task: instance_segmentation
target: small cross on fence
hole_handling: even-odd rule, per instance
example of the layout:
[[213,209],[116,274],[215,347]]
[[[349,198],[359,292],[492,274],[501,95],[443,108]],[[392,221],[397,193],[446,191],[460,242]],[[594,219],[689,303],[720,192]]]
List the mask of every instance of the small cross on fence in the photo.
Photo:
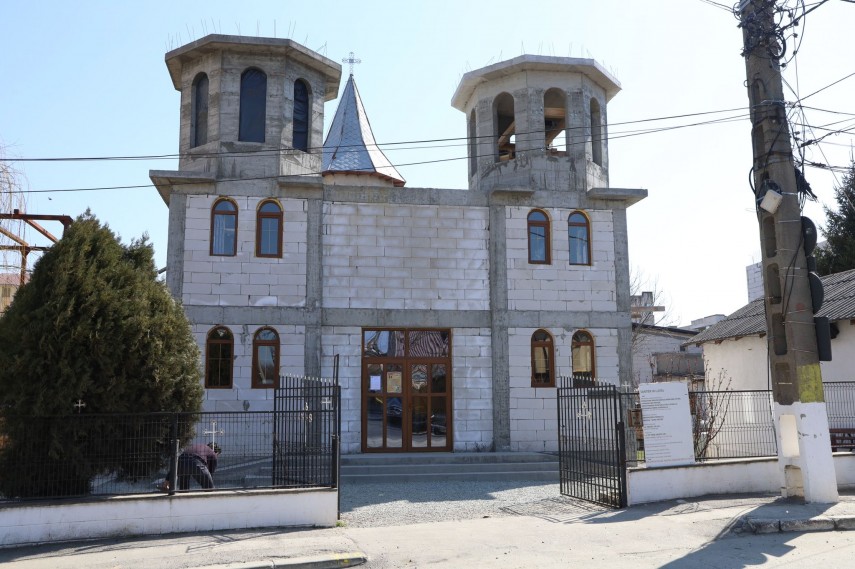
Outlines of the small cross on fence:
[[216,449],[216,434],[224,435],[224,430],[217,430],[217,423],[214,419],[211,422],[211,430],[207,430],[202,433],[205,435],[211,435],[212,439],[211,440],[211,447]]
[[583,418],[588,420],[592,420],[592,413],[588,407],[587,402],[582,402],[581,406],[581,410],[577,412],[577,418]]
[[349,54],[349,57],[341,59],[343,63],[349,64],[349,72],[351,76],[353,75],[354,65],[361,63],[361,59],[355,58],[355,53],[351,51]]
[[332,406],[332,399],[329,397],[325,397],[321,400],[321,404],[324,409],[330,409]]
[[86,403],[82,402],[82,400],[78,399],[76,403],[74,403],[73,407],[77,409],[78,414],[80,414],[82,410],[82,408],[86,406]]

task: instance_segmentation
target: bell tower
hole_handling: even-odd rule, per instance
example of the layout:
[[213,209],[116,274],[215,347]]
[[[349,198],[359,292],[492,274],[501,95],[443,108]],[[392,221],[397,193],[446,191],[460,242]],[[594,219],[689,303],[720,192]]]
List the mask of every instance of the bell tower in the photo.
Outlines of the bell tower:
[[233,180],[293,175],[320,174],[324,103],[337,97],[341,66],[289,39],[250,37],[211,34],[167,53],[165,59],[175,89],[181,93],[179,170]]
[[618,81],[592,59],[523,55],[516,58],[466,73],[463,77],[452,99],[452,106],[465,113],[467,118],[469,185],[470,190],[489,192],[495,189],[531,188],[554,191],[585,192],[591,187],[608,187],[607,103],[621,89]]

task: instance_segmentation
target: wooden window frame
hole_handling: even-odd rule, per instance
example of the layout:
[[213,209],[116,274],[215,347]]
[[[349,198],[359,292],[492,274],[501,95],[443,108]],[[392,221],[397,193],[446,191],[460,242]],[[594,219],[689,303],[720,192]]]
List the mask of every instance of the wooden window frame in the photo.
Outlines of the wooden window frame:
[[[580,210],[575,210],[568,215],[568,260],[570,265],[583,266],[592,266],[591,224],[590,218],[584,211]],[[570,229],[573,227],[585,227],[587,245],[586,254],[586,262],[574,262],[573,257],[573,252],[574,248],[571,240]],[[578,214],[584,219],[584,223],[573,222],[572,217]]]
[[[533,209],[527,215],[527,255],[529,264],[540,264],[551,265],[551,228],[550,217],[546,211],[539,209]],[[532,227],[544,227],[544,260],[532,260]],[[536,213],[541,213],[545,218],[545,220],[532,220],[531,216]]]
[[[555,344],[553,336],[548,330],[543,329],[539,329],[532,333],[530,344],[531,348],[531,387],[536,388],[551,388],[556,386],[555,365]],[[549,378],[547,382],[542,381],[536,377],[536,351],[545,347],[548,360],[547,364],[548,368]],[[535,338],[540,333],[547,335],[547,340],[539,340]]]
[[[251,389],[271,389],[276,388],[279,375],[279,371],[281,368],[280,358],[281,352],[280,337],[277,331],[271,327],[265,326],[257,330],[253,336],[252,353],[252,361],[251,384]],[[274,364],[277,371],[276,377],[272,384],[263,384],[257,376],[258,364],[258,352],[260,347],[269,347],[274,347]],[[265,331],[270,331],[275,335],[275,340],[263,340],[259,339],[259,335]]]
[[[578,346],[590,346],[591,356],[591,363],[590,378],[592,381],[596,381],[596,350],[594,336],[586,330],[581,329],[574,332],[573,336],[571,338],[571,375],[576,378],[575,363],[574,358],[576,354],[575,351]],[[588,342],[580,342],[576,339],[579,334],[585,334],[590,341]]]
[[[237,204],[234,200],[227,198],[219,198],[211,205],[211,215],[209,252],[210,256],[218,256],[233,257],[237,255],[237,248],[238,242],[237,238],[239,229],[239,220],[238,216],[239,210]],[[218,253],[214,251],[215,235],[215,220],[217,216],[233,216],[234,220],[233,253]],[[229,203],[234,207],[234,211],[230,212],[216,211],[217,206],[222,203]]]
[[[284,213],[281,205],[275,200],[267,199],[260,202],[257,208],[256,221],[256,257],[265,258],[282,258],[283,254]],[[266,253],[262,252],[262,219],[276,219],[278,223],[276,250],[274,253]],[[262,209],[266,204],[273,204],[278,208],[278,212],[263,212]]]
[[[232,389],[234,385],[234,334],[227,326],[217,325],[208,332],[206,339],[205,360],[205,389]],[[210,381],[211,365],[211,352],[212,347],[218,345],[229,345],[231,354],[229,378],[229,385],[222,385],[212,386]],[[227,340],[219,339],[212,337],[215,332],[221,329],[226,330],[230,336]]]

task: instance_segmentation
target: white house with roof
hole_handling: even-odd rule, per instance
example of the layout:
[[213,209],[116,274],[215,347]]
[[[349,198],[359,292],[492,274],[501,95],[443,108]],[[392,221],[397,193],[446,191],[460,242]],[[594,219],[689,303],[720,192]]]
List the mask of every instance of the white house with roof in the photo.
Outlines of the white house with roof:
[[324,143],[324,103],[337,98],[341,66],[291,40],[210,35],[166,54],[166,63],[175,88],[181,93],[180,159],[177,171],[151,171],[150,176],[169,209],[167,284],[185,308],[203,354],[206,410],[255,410],[272,408],[272,388],[281,374],[330,377],[338,354],[343,398],[343,452],[507,450],[556,450],[556,377],[575,374],[598,384],[627,384],[631,373],[631,334],[626,209],[646,196],[646,190],[608,187],[607,104],[620,88],[618,82],[593,60],[525,55],[465,74],[451,101],[465,119],[469,170],[467,190],[410,187],[378,148],[353,76],[348,77]]
[[[767,350],[766,325],[763,298],[758,298],[692,338],[691,344],[702,346],[707,369],[713,373],[721,373],[731,380],[730,388],[741,390],[770,389],[770,383]],[[822,277],[825,294],[823,305],[817,315],[828,317],[831,323],[832,347],[832,361],[820,362],[823,382],[855,381],[855,269]]]

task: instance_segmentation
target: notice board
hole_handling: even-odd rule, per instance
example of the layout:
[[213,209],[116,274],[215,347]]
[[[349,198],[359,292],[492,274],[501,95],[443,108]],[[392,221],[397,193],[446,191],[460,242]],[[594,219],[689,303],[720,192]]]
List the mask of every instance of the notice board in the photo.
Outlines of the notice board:
[[687,384],[679,382],[661,383],[643,384],[639,386],[639,392],[643,418],[645,461],[648,467],[674,466],[693,464],[695,459]]

